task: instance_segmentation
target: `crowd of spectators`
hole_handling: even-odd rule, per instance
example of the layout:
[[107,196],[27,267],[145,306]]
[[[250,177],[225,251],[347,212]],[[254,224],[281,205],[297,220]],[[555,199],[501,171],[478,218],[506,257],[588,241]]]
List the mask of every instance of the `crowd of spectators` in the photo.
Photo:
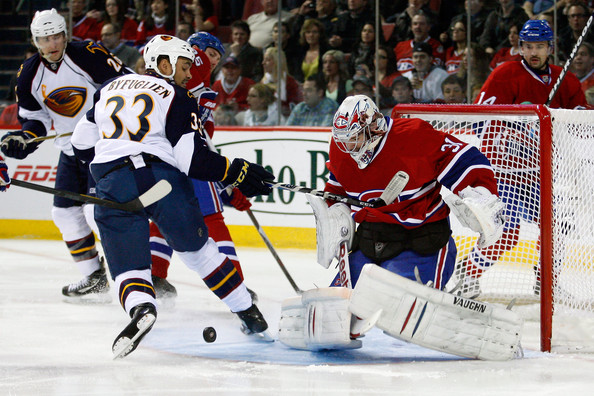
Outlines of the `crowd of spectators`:
[[[226,51],[212,75],[211,86],[218,94],[217,123],[225,125],[273,125],[287,120],[290,125],[331,125],[329,114],[348,95],[361,93],[379,97],[379,105],[387,114],[397,103],[472,103],[474,97],[467,97],[467,87],[477,93],[492,70],[504,62],[521,60],[518,34],[527,19],[546,19],[557,29],[556,56],[549,61],[559,64],[567,59],[592,12],[593,0],[401,0],[381,2],[381,30],[376,31],[374,0],[286,0],[279,4],[279,0],[181,0],[178,6],[174,0],[69,0],[73,40],[97,40],[133,70],[142,71],[144,66],[141,54],[144,44],[156,34],[172,34],[186,40],[195,31],[207,31],[220,38]],[[587,97],[594,97],[594,33],[589,33],[577,54],[570,70],[579,77]],[[280,13],[281,50],[277,49]],[[278,97],[281,103],[280,110],[275,103]],[[471,13],[468,27],[467,8]],[[376,38],[380,44],[376,55]]]

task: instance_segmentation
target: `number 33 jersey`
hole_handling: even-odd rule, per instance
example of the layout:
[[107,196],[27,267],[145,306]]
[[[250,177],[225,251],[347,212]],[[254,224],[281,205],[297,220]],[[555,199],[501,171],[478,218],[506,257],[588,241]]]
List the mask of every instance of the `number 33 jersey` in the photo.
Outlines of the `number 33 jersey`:
[[198,107],[195,99],[189,91],[154,75],[127,75],[109,81],[95,94],[94,105],[76,127],[72,142],[77,150],[87,150],[94,147],[94,156],[93,163],[104,163],[123,157],[143,153],[152,154],[189,175],[200,179],[217,181],[223,179],[227,166],[226,158],[209,151],[202,135],[198,117]]
[[[59,133],[72,132],[77,123],[93,105],[93,95],[98,87],[108,80],[126,73],[132,73],[118,59],[113,57],[105,48],[91,41],[86,42],[73,42],[67,44],[63,60],[59,63],[51,64],[42,59],[37,53],[23,63],[17,75],[17,102],[19,106],[19,115],[24,130],[28,130],[39,136],[45,136],[52,127]],[[55,145],[66,154],[73,155],[69,137],[56,139]]]

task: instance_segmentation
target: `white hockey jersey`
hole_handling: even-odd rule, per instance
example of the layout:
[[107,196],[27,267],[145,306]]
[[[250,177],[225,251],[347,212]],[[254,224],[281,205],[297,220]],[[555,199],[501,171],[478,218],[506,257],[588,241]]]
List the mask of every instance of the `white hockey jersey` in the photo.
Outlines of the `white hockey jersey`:
[[[45,136],[52,126],[58,134],[72,132],[77,123],[91,107],[93,103],[93,94],[105,81],[124,74],[133,72],[124,66],[103,47],[94,41],[68,43],[63,60],[57,64],[48,63],[38,54],[34,55],[23,63],[17,75],[17,102],[19,106],[18,115],[22,125],[22,129],[33,132],[37,136]],[[55,140],[54,145],[68,155],[74,155],[69,137],[63,137]]]
[[108,82],[96,93],[94,106],[77,125],[71,142],[77,150],[77,157],[84,158],[85,152],[94,149],[94,157],[92,164],[109,162],[124,157],[145,153],[154,155],[192,177],[203,180],[218,181],[225,177],[228,165],[227,158],[209,150],[200,129],[198,118],[198,106],[195,99],[188,90],[172,84],[163,78],[153,75],[124,75]]

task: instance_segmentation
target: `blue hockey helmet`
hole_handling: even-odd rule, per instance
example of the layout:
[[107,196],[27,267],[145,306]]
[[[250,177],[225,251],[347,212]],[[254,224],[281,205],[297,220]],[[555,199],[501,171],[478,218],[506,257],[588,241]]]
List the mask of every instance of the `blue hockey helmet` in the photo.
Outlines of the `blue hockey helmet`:
[[547,21],[543,20],[528,20],[524,25],[519,33],[520,44],[523,42],[540,42],[547,41],[551,47],[553,44],[553,32]]
[[207,32],[202,31],[192,34],[187,40],[189,44],[193,46],[195,45],[203,51],[210,47],[219,52],[221,57],[223,57],[225,53],[224,47],[218,38]]

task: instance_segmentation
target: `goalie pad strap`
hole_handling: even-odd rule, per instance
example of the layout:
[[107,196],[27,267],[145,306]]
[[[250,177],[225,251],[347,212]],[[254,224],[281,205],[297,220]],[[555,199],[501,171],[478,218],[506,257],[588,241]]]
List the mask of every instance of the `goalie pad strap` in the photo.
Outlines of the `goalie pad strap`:
[[295,297],[283,301],[281,309],[281,318],[279,324],[279,341],[292,348],[309,350],[313,351],[327,349],[351,349],[360,348],[362,343],[358,340],[352,340],[350,335],[352,316],[348,310],[350,290],[342,287],[326,288],[314,289],[304,292],[301,297]]
[[515,312],[489,304],[452,295],[420,284],[397,275],[375,265],[367,264],[363,269],[357,284],[351,296],[350,312],[362,318],[368,318],[380,309],[384,310],[375,325],[393,337],[432,349],[464,357],[488,360],[508,360],[514,358],[520,351],[520,338],[523,321]]

